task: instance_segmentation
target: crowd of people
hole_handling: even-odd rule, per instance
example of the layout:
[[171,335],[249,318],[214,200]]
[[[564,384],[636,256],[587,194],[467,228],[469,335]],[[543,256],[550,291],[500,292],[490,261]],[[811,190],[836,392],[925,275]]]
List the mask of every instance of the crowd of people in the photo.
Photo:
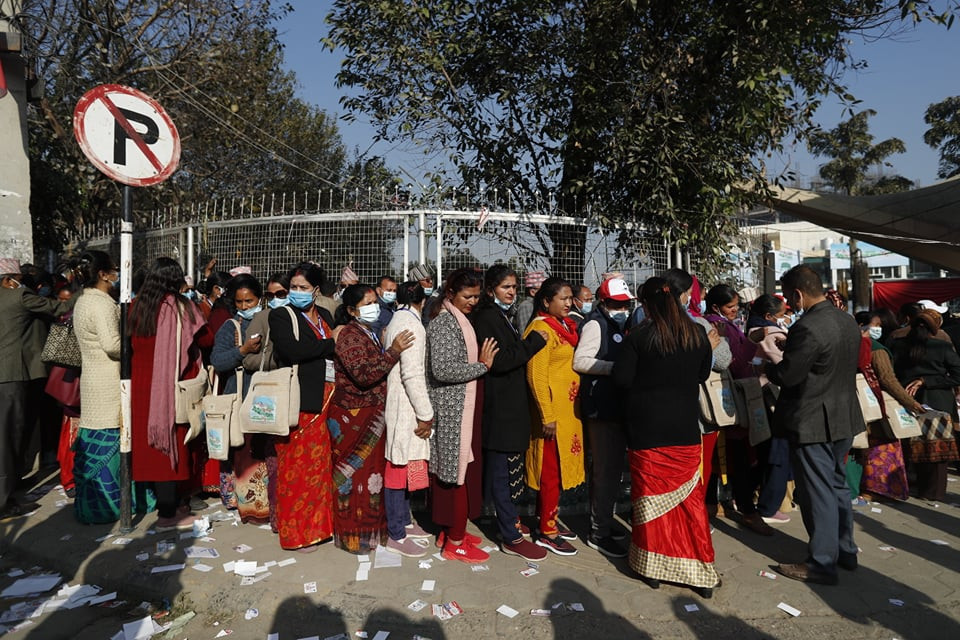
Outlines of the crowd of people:
[[[682,269],[669,269],[632,289],[620,273],[605,274],[596,290],[536,271],[521,276],[506,265],[453,271],[436,287],[431,269],[418,264],[402,282],[388,275],[366,285],[346,266],[337,287],[317,264],[305,261],[261,281],[245,266],[219,273],[212,262],[197,286],[174,259],[160,257],[136,280],[126,325],[132,343],[131,394],[133,508],[137,513],[157,512],[156,531],[187,530],[211,497],[236,510],[244,523],[270,524],[283,548],[310,553],[326,542],[358,555],[380,546],[408,557],[425,556],[432,538],[446,559],[478,564],[489,557],[466,524],[492,505],[501,551],[533,561],[577,554],[577,537],[559,518],[560,494],[589,480],[590,527],[585,544],[609,557],[627,557],[630,567],[654,589],[664,580],[689,586],[706,598],[721,584],[714,563],[710,518],[724,513],[758,535],[771,536],[796,502],[811,539],[805,561],[779,566],[784,576],[835,585],[838,568],[857,568],[851,508],[868,500],[921,498],[943,500],[948,464],[959,459],[954,437],[898,439],[885,425],[884,393],[915,415],[934,409],[957,419],[960,358],[942,319],[945,308],[930,301],[903,306],[898,317],[883,309],[849,315],[843,296],[824,289],[817,273],[802,265],[783,275],[783,296],[764,294],[747,303],[726,283],[703,290],[697,278]],[[53,434],[41,438],[42,464],[54,457],[80,523],[108,523],[120,517],[120,316],[117,265],[107,253],[90,250],[52,276],[9,258],[0,259],[0,386],[2,518],[19,517],[26,509],[13,495],[28,462],[27,448],[46,392],[59,402]],[[209,376],[213,392],[245,399],[255,373],[292,367],[300,387],[298,410],[287,435],[248,432],[232,444],[226,460],[213,459],[194,425],[178,417],[174,388],[178,382]],[[736,425],[719,427],[704,417],[704,382],[719,375],[738,403]],[[74,365],[44,350],[49,322],[71,326],[81,361]],[[859,371],[883,409],[884,419],[866,426],[855,395]],[[614,518],[624,471],[629,469],[632,512],[629,540]],[[536,492],[536,521],[524,524],[516,506],[526,487]],[[430,523],[411,518],[410,493],[427,490]],[[867,429],[866,444],[853,449],[853,437]]]

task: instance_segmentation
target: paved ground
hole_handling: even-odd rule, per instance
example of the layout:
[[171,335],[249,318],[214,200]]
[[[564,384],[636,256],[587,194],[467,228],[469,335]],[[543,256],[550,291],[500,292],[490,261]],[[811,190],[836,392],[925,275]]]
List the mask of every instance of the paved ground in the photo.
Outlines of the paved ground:
[[[110,638],[125,623],[145,615],[143,610],[131,610],[144,600],[156,611],[168,611],[161,623],[193,611],[196,615],[179,629],[155,637],[207,639],[229,629],[236,638],[262,639],[275,632],[280,640],[323,639],[364,630],[372,640],[378,631],[389,632],[391,638],[616,638],[774,638],[791,640],[876,638],[905,640],[960,637],[960,484],[952,475],[948,500],[937,505],[916,501],[860,507],[855,518],[861,566],[855,573],[842,572],[839,587],[809,586],[778,577],[775,581],[757,575],[774,563],[803,558],[805,535],[798,514],[772,538],[761,538],[724,519],[715,520],[716,564],[725,584],[711,600],[702,600],[687,589],[665,585],[656,592],[631,576],[624,560],[611,561],[579,542],[580,553],[573,557],[550,556],[531,578],[520,575],[527,563],[494,550],[485,571],[473,571],[469,565],[434,559],[426,569],[415,559],[403,558],[401,567],[371,568],[367,581],[357,581],[358,559],[330,546],[310,555],[281,551],[273,534],[254,526],[214,522],[209,541],[179,539],[178,535],[149,533],[155,514],[138,523],[128,544],[114,544],[118,535],[96,542],[117,527],[78,525],[52,479],[41,479],[40,508],[31,516],[1,523],[0,591],[18,579],[6,574],[17,568],[31,575],[48,570],[61,573],[69,584],[97,584],[107,593],[116,590],[124,605],[86,607],[43,614],[9,638]],[[273,564],[290,558],[296,563],[269,566],[251,586],[222,568],[225,562],[242,560]],[[464,613],[444,622],[433,616],[430,605],[456,601]],[[219,558],[207,560],[186,559],[184,549],[190,544],[217,549]],[[566,521],[575,530],[585,534],[586,518],[576,516]],[[151,574],[154,567],[185,563],[184,569]],[[155,556],[158,541],[171,540],[174,549]],[[794,618],[777,608],[782,601],[802,612]],[[504,604],[520,613],[511,619],[496,612]],[[21,600],[0,598],[0,614]],[[429,604],[417,613],[406,607],[417,599]],[[531,609],[552,609],[550,617],[531,616]],[[421,590],[424,579],[436,581],[432,593]],[[583,612],[553,605],[581,603]],[[305,593],[305,583],[316,582],[315,593]],[[205,573],[193,567],[198,562],[213,568]],[[215,505],[202,514],[227,513]],[[242,543],[252,548],[242,553],[233,548]],[[256,608],[258,615],[247,620],[247,610]]]

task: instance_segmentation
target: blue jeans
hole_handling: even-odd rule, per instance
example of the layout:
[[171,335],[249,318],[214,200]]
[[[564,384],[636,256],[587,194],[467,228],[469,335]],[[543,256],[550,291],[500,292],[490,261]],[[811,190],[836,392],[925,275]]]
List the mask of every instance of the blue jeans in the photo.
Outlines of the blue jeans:
[[411,523],[410,506],[409,495],[406,489],[394,489],[384,488],[384,502],[386,515],[387,531],[390,538],[396,541],[403,540],[406,536],[405,527]]

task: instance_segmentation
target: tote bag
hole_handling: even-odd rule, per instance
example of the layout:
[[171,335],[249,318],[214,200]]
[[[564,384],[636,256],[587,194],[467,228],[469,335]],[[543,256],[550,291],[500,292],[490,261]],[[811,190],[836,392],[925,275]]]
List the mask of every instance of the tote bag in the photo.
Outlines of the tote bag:
[[176,366],[174,371],[175,407],[175,423],[180,424],[189,424],[190,427],[185,438],[185,442],[192,440],[203,430],[202,413],[202,400],[209,390],[209,373],[202,369],[196,377],[183,380],[178,379],[181,368],[180,359],[182,336],[182,324],[178,313],[177,317],[176,350]]
[[726,372],[711,371],[710,375],[706,381],[701,384],[699,400],[701,419],[705,425],[716,428],[737,425],[737,412],[732,379]]
[[863,416],[865,424],[871,422],[883,419],[883,414],[880,401],[870,387],[864,375],[859,373],[856,376],[856,394]]
[[888,422],[893,436],[899,439],[915,437],[922,435],[921,426],[917,419],[905,408],[891,396],[885,397],[885,404]]
[[42,349],[40,358],[42,362],[63,367],[79,369],[82,363],[81,354],[78,341],[75,334],[72,321],[51,324],[47,338]]
[[[240,414],[240,426],[243,433],[263,433],[284,436],[288,435],[290,428],[299,423],[300,389],[298,374],[298,364],[269,371],[263,371],[265,359],[262,354],[259,370],[253,374],[247,394],[243,401]],[[295,340],[299,341],[299,324],[295,314],[289,307],[284,307],[290,316]],[[269,328],[266,340],[269,341]]]
[[238,367],[236,374],[237,378],[237,390],[234,394],[226,395],[211,394],[203,398],[203,414],[206,433],[207,448],[211,459],[220,460],[228,460],[230,447],[242,446],[244,442],[244,435],[240,429],[240,413],[242,401],[243,369]]

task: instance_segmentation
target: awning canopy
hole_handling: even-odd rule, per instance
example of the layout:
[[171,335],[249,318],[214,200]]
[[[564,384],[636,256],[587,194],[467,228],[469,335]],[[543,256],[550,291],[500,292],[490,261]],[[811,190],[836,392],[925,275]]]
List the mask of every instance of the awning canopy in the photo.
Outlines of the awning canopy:
[[905,192],[875,196],[846,196],[838,194],[824,194],[798,189],[772,187],[776,194],[770,206],[778,210],[869,243],[941,268],[960,272],[960,176],[930,186]]

